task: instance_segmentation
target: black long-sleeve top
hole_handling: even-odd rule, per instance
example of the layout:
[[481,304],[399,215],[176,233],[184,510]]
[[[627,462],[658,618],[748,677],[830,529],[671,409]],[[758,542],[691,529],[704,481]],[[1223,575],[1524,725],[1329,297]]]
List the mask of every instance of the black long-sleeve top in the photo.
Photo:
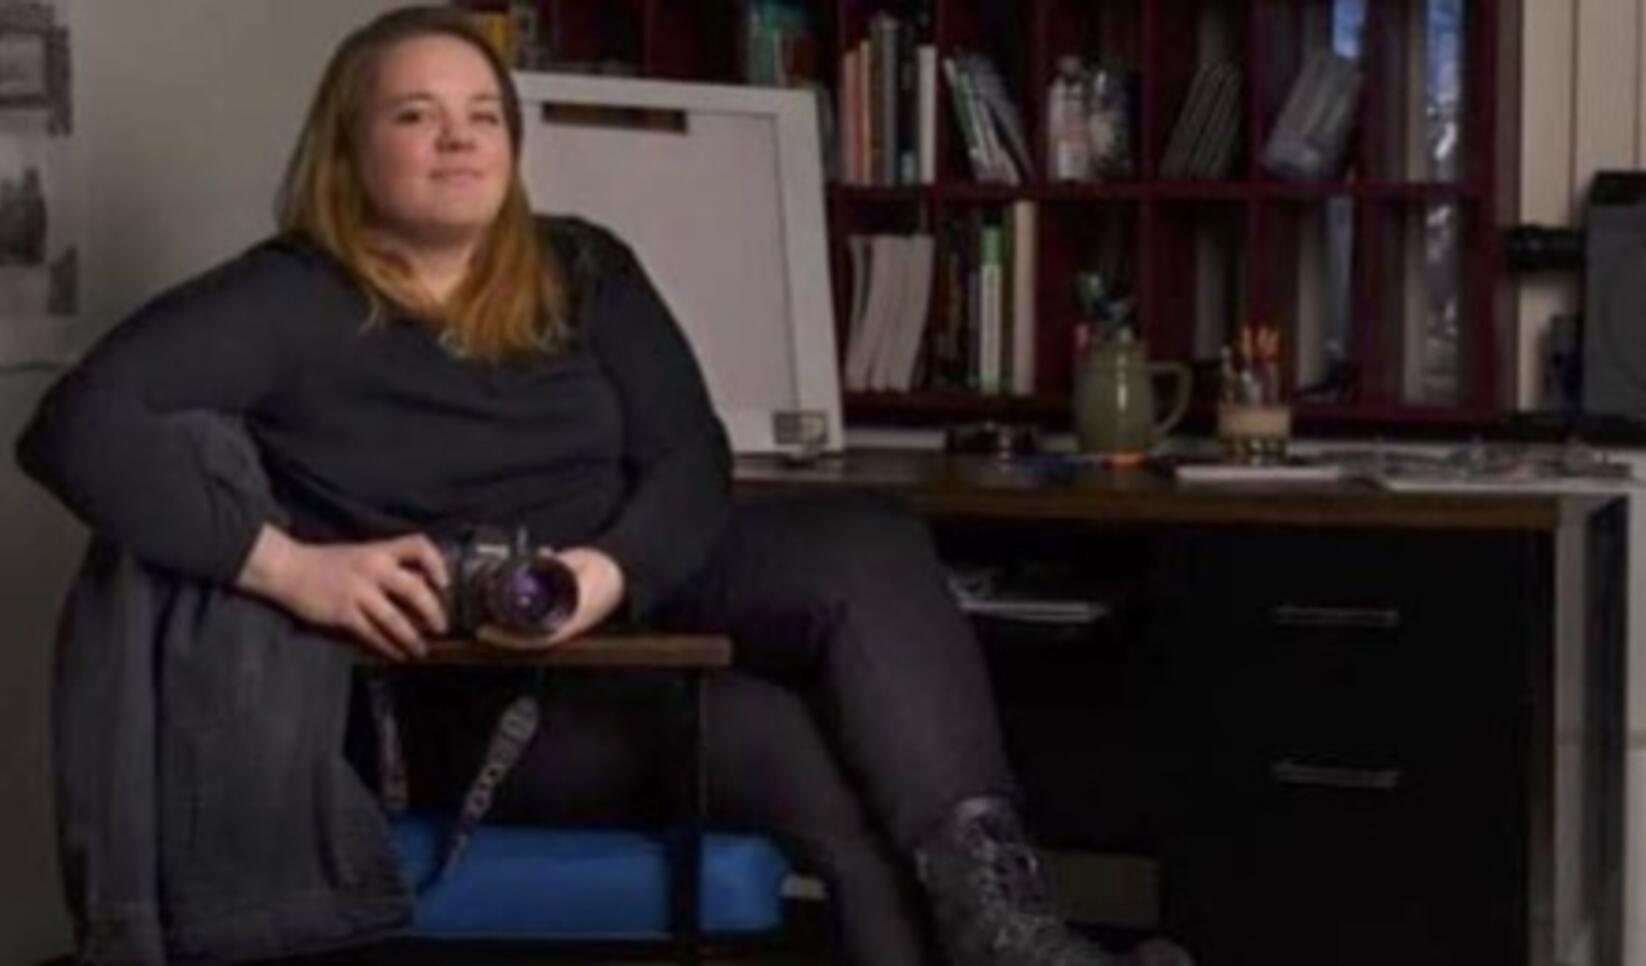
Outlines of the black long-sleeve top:
[[[383,323],[367,326],[369,300],[339,264],[315,247],[293,238],[275,238],[156,299],[114,329],[50,390],[18,445],[19,463],[97,531],[130,547],[144,559],[189,575],[225,583],[235,579],[265,519],[196,465],[190,446],[165,417],[179,410],[203,409],[238,415],[261,450],[268,476],[299,540],[355,540],[426,531],[439,537],[476,524],[526,527],[535,541],[553,546],[589,545],[609,553],[625,571],[631,613],[643,616],[704,558],[724,517],[729,491],[728,447],[687,341],[637,263],[611,235],[567,219],[548,229],[558,249],[602,270],[573,272],[576,340],[565,351],[497,364],[454,358],[427,325],[391,311]],[[564,235],[605,253],[567,250]]]

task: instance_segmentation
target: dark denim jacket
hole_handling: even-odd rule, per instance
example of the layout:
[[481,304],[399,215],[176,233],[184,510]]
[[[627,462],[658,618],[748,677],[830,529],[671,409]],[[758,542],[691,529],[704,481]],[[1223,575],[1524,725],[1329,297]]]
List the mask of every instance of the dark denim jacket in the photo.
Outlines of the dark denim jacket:
[[[67,601],[60,626],[54,684],[55,762],[60,855],[68,901],[76,923],[81,960],[92,964],[273,958],[351,942],[392,928],[408,920],[411,905],[379,806],[342,756],[351,674],[351,651],[256,599],[152,568],[121,549],[99,540],[92,545]],[[204,477],[236,499],[273,504],[255,449],[237,425],[223,417],[189,414],[178,417],[196,442]]]

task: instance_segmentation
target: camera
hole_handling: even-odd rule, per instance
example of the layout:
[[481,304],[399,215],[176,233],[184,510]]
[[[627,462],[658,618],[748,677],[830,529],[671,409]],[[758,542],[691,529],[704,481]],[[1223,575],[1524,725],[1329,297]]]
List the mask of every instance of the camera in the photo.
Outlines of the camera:
[[450,575],[443,602],[452,634],[471,635],[480,625],[490,625],[512,632],[535,635],[549,635],[574,614],[579,599],[575,574],[546,547],[532,545],[523,529],[514,531],[512,539],[506,531],[491,527],[475,527],[457,537],[436,542]]

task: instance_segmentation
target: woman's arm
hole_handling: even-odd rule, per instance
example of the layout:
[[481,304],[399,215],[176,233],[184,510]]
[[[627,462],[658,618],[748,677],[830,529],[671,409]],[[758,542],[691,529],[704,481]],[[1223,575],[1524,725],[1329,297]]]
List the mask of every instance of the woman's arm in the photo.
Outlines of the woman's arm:
[[632,255],[625,266],[610,273],[589,297],[583,317],[585,336],[607,372],[622,402],[625,429],[624,456],[630,487],[624,507],[610,527],[590,544],[614,560],[625,582],[630,612],[643,618],[706,559],[729,507],[730,455],[725,431],[715,414],[698,365],[683,332]]
[[128,547],[145,560],[200,578],[229,583],[238,573],[267,516],[267,503],[217,477],[202,461],[197,436],[172,415],[189,409],[233,415],[251,412],[274,391],[294,363],[294,326],[312,306],[317,273],[326,271],[289,252],[264,245],[159,297],[115,328],[49,390],[17,444],[17,459],[26,472],[55,494],[92,529]]

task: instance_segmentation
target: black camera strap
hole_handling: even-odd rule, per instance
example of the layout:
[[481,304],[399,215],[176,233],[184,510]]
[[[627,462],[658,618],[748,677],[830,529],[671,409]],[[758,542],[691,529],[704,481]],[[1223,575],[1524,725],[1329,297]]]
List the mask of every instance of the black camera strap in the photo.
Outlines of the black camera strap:
[[[498,787],[508,777],[537,733],[541,719],[539,694],[541,679],[509,703],[498,716],[478,770],[471,781],[431,873],[417,886],[420,892],[439,882],[455,867],[473,835],[490,810]],[[392,816],[405,812],[410,798],[404,754],[391,684],[385,675],[371,674],[366,677],[367,694],[376,732],[379,794],[385,811]]]
[[402,742],[390,682],[382,674],[368,674],[364,680],[376,737],[377,781],[380,800],[385,812],[392,816],[404,813],[409,805],[409,786]]
[[474,832],[490,810],[497,788],[513,769],[537,732],[540,722],[540,706],[536,691],[532,690],[517,697],[504,708],[495,725],[480,767],[465,794],[461,808],[448,835],[438,864],[422,887],[426,888],[440,880],[456,865]]

